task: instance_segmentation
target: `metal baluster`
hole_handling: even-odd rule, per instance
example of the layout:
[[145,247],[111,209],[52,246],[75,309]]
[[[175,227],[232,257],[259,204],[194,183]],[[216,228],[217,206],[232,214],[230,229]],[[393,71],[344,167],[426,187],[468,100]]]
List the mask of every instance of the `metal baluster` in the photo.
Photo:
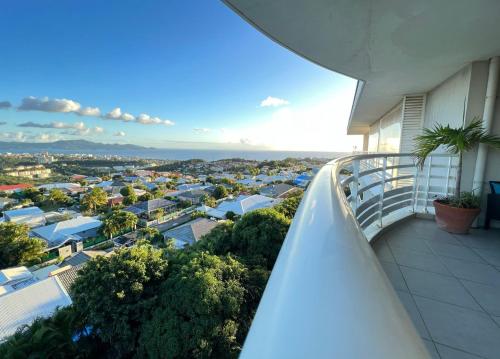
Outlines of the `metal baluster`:
[[357,218],[356,213],[358,206],[358,195],[359,181],[358,183],[359,178],[359,174],[360,160],[354,160],[353,163],[353,177],[351,199],[351,203],[355,217],[356,216]]
[[383,215],[383,205],[385,188],[386,180],[387,160],[387,156],[383,156],[383,175],[381,179],[381,191],[379,199],[379,227],[381,228],[383,227],[383,223],[382,219]]
[[428,201],[430,185],[431,174],[432,162],[433,158],[434,157],[430,156],[427,158],[429,159],[429,163],[427,171],[427,175],[425,191],[425,195],[424,202],[425,200],[424,209],[425,213],[428,213]]
[[449,183],[451,170],[452,164],[452,157],[451,155],[448,159],[448,164],[447,173],[445,189],[445,196],[448,196],[449,194]]

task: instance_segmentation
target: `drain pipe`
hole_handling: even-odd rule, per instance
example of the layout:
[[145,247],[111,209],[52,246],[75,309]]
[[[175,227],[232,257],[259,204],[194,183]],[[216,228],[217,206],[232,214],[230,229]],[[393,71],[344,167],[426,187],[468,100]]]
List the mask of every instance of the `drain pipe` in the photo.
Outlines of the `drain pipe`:
[[[482,120],[484,128],[488,134],[492,131],[498,84],[500,63],[500,57],[497,56],[490,59],[486,96]],[[485,172],[488,153],[488,147],[484,144],[480,144],[478,151],[477,156],[473,180],[473,186],[472,190],[479,196],[482,196]]]

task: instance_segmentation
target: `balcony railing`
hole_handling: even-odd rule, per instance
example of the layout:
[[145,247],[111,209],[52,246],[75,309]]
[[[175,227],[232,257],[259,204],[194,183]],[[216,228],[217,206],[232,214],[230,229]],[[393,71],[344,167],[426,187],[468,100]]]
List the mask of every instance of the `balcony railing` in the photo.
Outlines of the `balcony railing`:
[[432,198],[452,192],[450,185],[455,175],[454,158],[446,155],[433,155],[426,163],[423,169],[417,169],[410,154],[362,154],[338,159],[323,167],[309,187],[290,228],[266,288],[241,354],[241,358],[427,358],[428,354],[412,323],[394,291],[368,242],[383,228],[415,213],[432,213]]

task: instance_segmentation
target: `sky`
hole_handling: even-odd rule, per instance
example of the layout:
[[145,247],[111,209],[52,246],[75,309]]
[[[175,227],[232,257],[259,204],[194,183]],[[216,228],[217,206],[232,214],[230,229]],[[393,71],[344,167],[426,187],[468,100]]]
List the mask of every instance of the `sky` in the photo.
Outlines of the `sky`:
[[195,0],[143,1],[113,1],[20,0],[4,3],[0,12],[0,32],[3,36],[0,63],[0,141],[51,142],[56,140],[83,139],[105,143],[127,143],[160,148],[218,148],[317,151],[351,151],[354,146],[361,147],[360,137],[345,135],[356,84],[355,80],[320,67],[296,55],[267,38],[219,1]]

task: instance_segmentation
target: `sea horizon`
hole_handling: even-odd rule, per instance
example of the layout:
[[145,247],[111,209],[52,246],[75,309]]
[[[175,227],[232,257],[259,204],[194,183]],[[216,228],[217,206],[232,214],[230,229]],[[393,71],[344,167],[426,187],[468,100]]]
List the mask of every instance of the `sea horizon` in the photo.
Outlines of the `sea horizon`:
[[79,154],[81,155],[88,154],[96,156],[115,156],[146,159],[169,160],[178,161],[194,159],[199,159],[207,161],[213,161],[234,158],[240,158],[248,160],[264,161],[265,160],[282,160],[286,158],[302,158],[333,159],[349,153],[347,152],[313,151],[288,151],[266,150],[250,150],[218,149],[158,149],[148,148],[133,150],[132,149],[120,150],[85,149],[84,151],[79,151],[64,149],[48,149],[44,151],[37,149],[24,148],[10,151],[2,151],[1,154],[11,153],[16,154],[28,153],[33,154],[38,153],[61,154],[66,155]]

